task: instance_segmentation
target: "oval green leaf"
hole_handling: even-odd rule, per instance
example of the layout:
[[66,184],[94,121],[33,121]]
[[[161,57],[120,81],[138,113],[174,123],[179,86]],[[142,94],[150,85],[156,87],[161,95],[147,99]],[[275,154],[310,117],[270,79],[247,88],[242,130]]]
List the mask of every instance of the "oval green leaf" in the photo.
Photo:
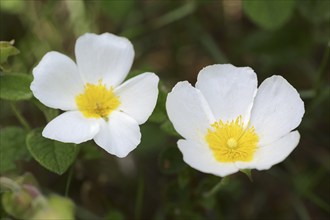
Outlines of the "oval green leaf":
[[0,98],[3,99],[12,101],[27,100],[31,98],[32,97],[32,93],[30,89],[30,85],[32,81],[32,75],[22,74],[7,74],[5,75],[0,75],[0,80],[1,84],[0,89]]
[[274,30],[279,28],[287,22],[291,16],[294,10],[295,6],[295,0],[243,0],[243,10],[252,21],[261,27],[265,29]]
[[64,173],[70,166],[74,161],[78,153],[78,148],[75,144],[71,144],[63,143],[48,139],[44,138],[41,134],[41,129],[35,129],[28,134],[26,140],[27,145],[28,149],[35,160],[39,162],[42,166],[51,171],[60,175]]
[[19,127],[7,127],[0,130],[0,138],[1,142],[0,147],[0,172],[1,174],[7,171],[15,169],[16,167],[15,161],[26,159],[30,158],[25,142],[26,132],[25,130]]

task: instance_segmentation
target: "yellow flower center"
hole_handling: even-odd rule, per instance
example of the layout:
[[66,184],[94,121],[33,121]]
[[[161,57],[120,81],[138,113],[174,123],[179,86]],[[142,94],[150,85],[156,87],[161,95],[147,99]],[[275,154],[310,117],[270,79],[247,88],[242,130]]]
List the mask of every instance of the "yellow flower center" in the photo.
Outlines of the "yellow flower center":
[[233,162],[240,161],[247,162],[252,160],[258,144],[259,138],[255,131],[254,127],[244,128],[244,124],[241,115],[234,120],[225,123],[221,120],[211,125],[213,129],[208,129],[208,133],[206,134],[205,138],[217,161],[222,162]]
[[97,85],[88,83],[85,86],[85,91],[75,97],[75,100],[79,110],[82,112],[85,117],[90,118],[103,118],[107,119],[108,115],[120,105],[119,97],[114,94],[113,88],[107,89],[105,85],[103,85],[101,79]]
[[237,147],[237,143],[236,139],[232,138],[230,138],[229,140],[228,138],[227,145],[229,148],[233,148]]

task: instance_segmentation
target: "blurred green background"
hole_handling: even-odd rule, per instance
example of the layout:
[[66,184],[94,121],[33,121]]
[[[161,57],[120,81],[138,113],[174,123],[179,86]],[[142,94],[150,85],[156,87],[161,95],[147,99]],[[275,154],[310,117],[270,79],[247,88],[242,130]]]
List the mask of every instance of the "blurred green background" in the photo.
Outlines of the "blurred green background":
[[[160,95],[155,112],[146,124],[142,126],[142,143],[124,160],[108,154],[91,142],[82,145],[79,154],[68,171],[61,175],[54,174],[41,166],[30,155],[26,149],[24,132],[12,136],[9,143],[3,129],[14,126],[21,126],[13,110],[11,101],[1,99],[1,149],[18,139],[24,139],[18,144],[12,144],[11,166],[0,174],[9,177],[20,176],[29,171],[39,183],[39,188],[44,194],[55,193],[62,196],[66,194],[75,203],[75,218],[88,220],[99,219],[119,220],[124,219],[158,220],[173,219],[181,220],[216,219],[330,219],[330,104],[329,67],[330,35],[330,0],[276,0],[262,1],[220,0],[216,1],[198,0],[175,1],[147,0],[136,1],[120,0],[97,1],[67,0],[60,1],[42,0],[35,1],[1,0],[0,27],[0,41],[16,40],[14,45],[21,53],[10,58],[2,72],[30,74],[46,52],[55,50],[74,58],[74,45],[77,37],[87,32],[100,33],[108,32],[127,37],[132,41],[136,54],[130,76],[151,70],[161,78]],[[214,196],[204,197],[207,192],[220,181],[219,177],[201,173],[185,165],[175,143],[179,138],[168,121],[164,106],[166,95],[176,82],[183,80],[195,83],[198,72],[204,67],[216,63],[231,63],[236,66],[251,66],[258,75],[259,83],[273,74],[282,75],[298,90],[305,103],[306,113],[300,126],[301,140],[295,151],[282,163],[266,171],[252,171],[253,183],[242,173],[234,174]],[[21,112],[32,128],[44,127],[47,122],[41,111],[30,101],[15,102],[15,109]],[[13,218],[1,207],[1,218]]]

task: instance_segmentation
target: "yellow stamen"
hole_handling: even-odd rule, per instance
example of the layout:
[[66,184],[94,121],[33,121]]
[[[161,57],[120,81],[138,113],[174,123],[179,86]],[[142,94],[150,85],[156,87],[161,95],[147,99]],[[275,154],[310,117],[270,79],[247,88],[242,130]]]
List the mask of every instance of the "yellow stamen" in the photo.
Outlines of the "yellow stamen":
[[247,162],[252,160],[258,144],[259,138],[255,131],[254,127],[244,128],[244,124],[241,115],[234,120],[225,123],[221,120],[211,125],[213,129],[209,129],[205,137],[206,140],[213,153],[214,157],[220,162],[233,162],[240,161]]
[[108,90],[101,80],[97,85],[88,83],[85,86],[85,91],[75,97],[75,100],[79,110],[82,112],[85,117],[90,118],[107,118],[112,111],[119,107],[120,103],[119,97],[114,94],[112,87]]
[[236,148],[237,147],[237,143],[236,139],[232,138],[230,138],[229,140],[228,138],[227,145],[229,148]]

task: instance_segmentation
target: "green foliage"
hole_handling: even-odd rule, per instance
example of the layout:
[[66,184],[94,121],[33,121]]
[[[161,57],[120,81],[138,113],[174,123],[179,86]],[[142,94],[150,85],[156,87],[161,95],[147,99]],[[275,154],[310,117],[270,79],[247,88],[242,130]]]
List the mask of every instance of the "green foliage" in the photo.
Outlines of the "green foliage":
[[186,166],[185,164],[182,160],[182,155],[180,151],[179,151],[177,147],[165,147],[161,152],[159,156],[159,164],[161,171],[168,174],[179,173],[177,172],[184,170],[182,169]]
[[22,176],[20,176],[15,179],[11,179],[6,177],[0,177],[0,185],[2,188],[6,188],[6,190],[2,195],[1,202],[3,207],[6,212],[17,219],[68,219],[66,220],[74,219],[74,204],[70,199],[66,198],[53,194],[46,197],[39,191],[38,183],[36,182],[34,177],[30,174],[25,174]]
[[244,173],[249,179],[252,183],[253,181],[252,174],[250,169],[242,169],[244,170],[240,170],[240,172]]
[[153,152],[157,152],[158,154],[158,146],[161,146],[167,139],[167,135],[160,129],[159,128],[159,124],[153,123],[147,123],[141,126],[141,132],[142,136],[141,143],[139,146],[136,150],[137,153],[141,153],[141,155],[145,155]]
[[32,202],[32,198],[27,191],[21,191],[19,192],[5,192],[2,196],[2,204],[6,212],[16,218],[21,219],[27,219],[32,217],[33,215],[33,211],[35,211],[31,209],[30,204]]
[[169,120],[167,116],[166,109],[166,98],[168,93],[166,88],[163,83],[164,82],[160,82],[159,89],[159,93],[156,106],[152,114],[149,119],[149,121],[153,122],[158,123],[160,124],[160,128],[165,132],[170,135],[180,137],[180,136],[175,130],[172,124]]
[[30,85],[32,81],[32,77],[31,75],[23,74],[6,74],[4,75],[0,75],[1,84],[0,91],[0,98],[7,100],[15,101],[26,100],[30,99],[32,97],[32,93],[30,89]]
[[330,16],[330,9],[329,11],[330,6],[330,2],[326,0],[305,0],[303,1],[299,1],[298,8],[302,15],[307,19],[317,24],[323,22],[329,22]]
[[40,187],[38,182],[34,176],[32,175],[34,174],[28,173],[24,173],[23,175],[19,176],[15,179],[16,182],[21,185],[25,185],[32,186],[38,188]]
[[13,46],[14,42],[15,41],[6,42],[8,41],[0,41],[0,65],[1,69],[2,67],[1,65],[7,62],[8,57],[16,55],[19,53],[19,50]]
[[108,215],[103,219],[106,220],[124,220],[125,218],[123,214],[117,210],[110,210]]
[[59,110],[57,109],[53,109],[48,107],[44,105],[38,100],[34,98],[32,101],[33,101],[33,102],[39,109],[43,113],[45,117],[48,122],[55,118],[55,117],[59,115]]
[[165,86],[164,86],[161,81],[159,87],[159,92],[156,106],[152,114],[149,119],[149,121],[155,122],[157,123],[164,122],[167,118],[167,114],[165,109],[165,105],[166,101],[167,93]]
[[34,159],[40,163],[44,167],[51,171],[60,175],[64,173],[74,161],[77,155],[78,151],[78,147],[73,144],[67,144],[59,142],[44,138],[41,134],[41,129],[35,129],[28,134],[26,140],[27,145],[30,152]]
[[187,169],[184,170],[178,174],[178,184],[181,189],[183,189],[187,187],[188,187],[189,182],[190,184],[191,178],[189,172],[188,173]]
[[97,159],[101,158],[103,154],[102,155],[102,151],[92,140],[90,141],[85,142],[81,144],[80,143],[80,147],[81,153],[82,155],[85,160],[90,160]]
[[283,25],[289,20],[294,10],[295,6],[295,0],[275,0],[277,1],[269,0],[243,0],[243,7],[244,11],[249,17],[252,21],[261,27],[267,29],[272,30],[280,28]]
[[15,179],[8,178],[4,176],[0,177],[0,185],[3,192],[1,200],[2,206],[6,212],[18,219],[29,219],[33,217],[38,208],[40,208],[43,204],[43,198],[40,198],[41,195],[37,187],[38,184],[33,180],[35,180],[33,176],[26,173],[25,175],[18,177]]
[[30,156],[26,147],[25,140],[26,135],[26,131],[23,129],[19,127],[8,127],[1,129],[0,134],[0,173],[2,174],[8,171],[13,170],[16,168],[18,168],[15,163],[17,161],[23,160],[27,160],[31,157]]
[[167,133],[167,134],[178,137],[181,137],[176,131],[174,128],[173,124],[168,120],[166,121],[165,122],[161,124],[161,129]]
[[118,22],[122,22],[125,17],[129,13],[130,13],[133,8],[135,2],[134,0],[132,1],[103,1],[101,2],[102,8],[105,12],[107,14],[115,21]]
[[74,205],[72,201],[70,199],[66,198],[54,194],[47,197],[47,208],[45,208],[38,210],[33,217],[35,219],[60,219],[71,220],[75,219],[74,216]]
[[10,13],[20,13],[23,9],[24,11],[24,7],[26,2],[24,1],[17,1],[3,0],[5,1],[0,1],[0,6],[1,10],[6,11]]

